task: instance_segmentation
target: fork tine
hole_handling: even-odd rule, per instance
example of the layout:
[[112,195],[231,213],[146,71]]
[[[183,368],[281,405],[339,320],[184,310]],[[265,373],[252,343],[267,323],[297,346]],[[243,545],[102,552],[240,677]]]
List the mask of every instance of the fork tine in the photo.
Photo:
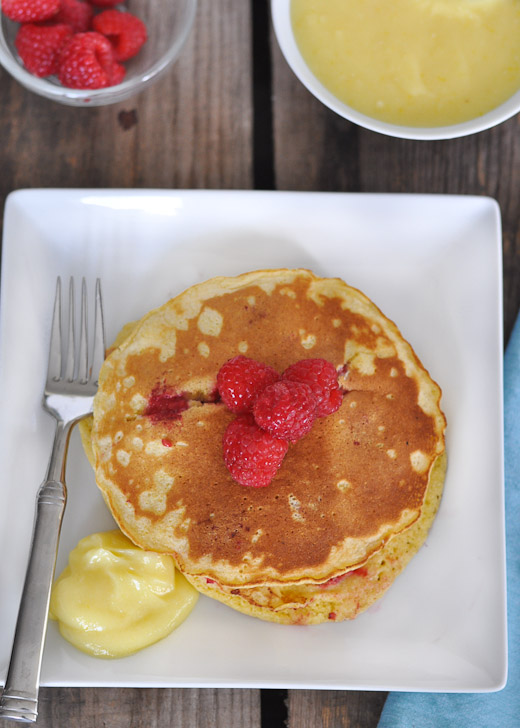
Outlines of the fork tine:
[[57,279],[51,330],[51,337],[49,351],[49,355],[47,379],[57,381],[61,379],[62,363],[62,328],[61,321],[62,317],[61,312],[61,279],[59,276]]
[[84,383],[88,381],[89,377],[88,362],[88,321],[87,290],[85,278],[83,276],[82,280],[81,303],[80,330],[79,352],[78,359],[78,369],[77,376],[79,381]]
[[70,382],[74,380],[75,358],[75,308],[74,301],[75,297],[74,284],[74,278],[71,276],[69,286],[69,298],[68,321],[68,335],[66,359],[65,374],[65,379]]
[[105,337],[103,311],[101,284],[99,277],[96,281],[95,302],[94,337],[91,372],[89,378],[97,383],[101,366],[105,358]]

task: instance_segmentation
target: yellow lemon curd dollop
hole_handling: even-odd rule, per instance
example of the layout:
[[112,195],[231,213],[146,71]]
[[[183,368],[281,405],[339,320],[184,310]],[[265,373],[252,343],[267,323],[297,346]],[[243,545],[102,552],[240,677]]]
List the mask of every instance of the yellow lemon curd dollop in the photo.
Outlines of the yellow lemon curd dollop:
[[129,655],[160,640],[171,632],[188,616],[197,601],[198,593],[176,569],[172,558],[168,555],[145,551],[137,547],[118,530],[94,534],[82,539],[69,555],[69,564],[53,585],[49,616],[59,622],[59,629],[64,638],[84,652],[99,657],[121,657]]
[[291,0],[291,18],[297,44],[310,70],[337,98],[370,117],[401,125],[420,127],[436,127],[463,122],[480,116],[504,102],[520,89],[520,0]]

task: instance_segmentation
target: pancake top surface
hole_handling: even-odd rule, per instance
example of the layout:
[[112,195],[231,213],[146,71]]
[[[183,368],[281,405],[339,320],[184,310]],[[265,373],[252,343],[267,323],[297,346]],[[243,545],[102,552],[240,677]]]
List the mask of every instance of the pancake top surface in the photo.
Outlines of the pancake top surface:
[[[192,574],[202,574],[226,586],[320,582],[360,565],[392,535],[412,524],[420,514],[432,464],[444,448],[444,417],[439,408],[440,392],[396,328],[364,295],[337,279],[319,279],[306,270],[258,271],[235,278],[218,278],[194,287],[144,317],[105,361],[94,409],[93,445],[97,481],[123,531],[142,547],[173,553],[181,569]],[[216,375],[223,362],[240,353],[282,370],[302,358],[324,357],[339,369],[347,364],[346,391],[340,410],[316,421],[310,433],[291,447],[278,473],[267,488],[244,488],[233,481],[222,460],[222,435],[234,416],[216,398]]]

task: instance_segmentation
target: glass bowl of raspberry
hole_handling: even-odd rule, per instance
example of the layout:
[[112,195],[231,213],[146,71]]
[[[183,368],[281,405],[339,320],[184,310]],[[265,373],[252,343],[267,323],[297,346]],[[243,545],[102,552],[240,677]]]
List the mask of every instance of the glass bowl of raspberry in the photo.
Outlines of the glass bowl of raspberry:
[[156,80],[178,57],[192,29],[198,0],[0,0],[0,64],[24,87],[44,97],[71,106],[97,106],[115,103],[135,95]]

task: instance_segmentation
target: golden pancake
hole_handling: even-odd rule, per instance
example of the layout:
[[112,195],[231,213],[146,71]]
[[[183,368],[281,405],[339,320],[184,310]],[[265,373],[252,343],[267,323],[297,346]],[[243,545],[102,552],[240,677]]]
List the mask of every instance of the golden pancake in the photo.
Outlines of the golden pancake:
[[363,566],[320,585],[308,584],[267,587],[225,588],[210,579],[199,576],[188,576],[188,580],[202,593],[246,614],[265,620],[279,623],[308,625],[355,618],[364,611],[383,595],[424,543],[439,506],[443,489],[446,467],[446,455],[442,454],[438,457],[432,470],[424,504],[420,517],[406,530],[393,536],[380,550],[371,556]]
[[[230,591],[242,588],[240,599],[265,616],[277,613],[272,595],[275,589],[324,583],[362,566],[391,539],[421,519],[432,467],[444,450],[445,419],[439,407],[440,391],[398,330],[366,296],[337,279],[318,278],[306,270],[266,270],[231,278],[217,278],[193,287],[152,312],[127,330],[105,361],[95,402],[92,446],[97,482],[120,528],[141,547],[172,554],[188,579],[212,586],[214,581],[226,599]],[[234,416],[216,397],[216,376],[223,362],[240,353],[280,370],[303,358],[326,358],[338,369],[345,392],[340,410],[315,422],[309,434],[290,446],[284,462],[268,488],[243,488],[232,479],[223,462],[222,435]],[[247,600],[256,586],[265,594]],[[288,604],[286,593],[280,597],[283,608]],[[329,595],[330,584],[318,593]],[[279,621],[288,621],[282,608]],[[297,599],[305,601],[305,589]]]

